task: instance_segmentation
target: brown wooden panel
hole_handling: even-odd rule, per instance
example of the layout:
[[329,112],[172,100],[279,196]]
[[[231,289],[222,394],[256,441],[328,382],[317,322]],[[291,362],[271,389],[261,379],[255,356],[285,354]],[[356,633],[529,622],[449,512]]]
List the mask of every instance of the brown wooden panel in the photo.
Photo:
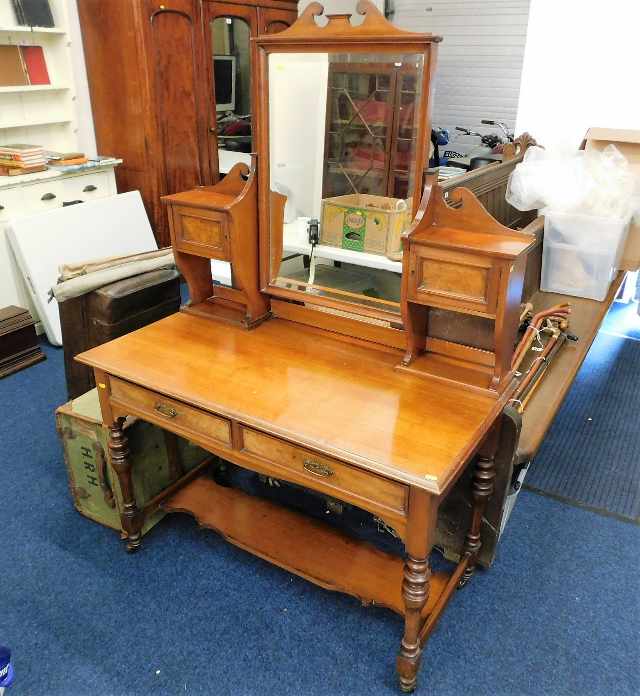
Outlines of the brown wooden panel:
[[[147,165],[144,132],[145,119],[150,115],[144,110],[148,84],[145,79],[143,49],[137,31],[135,19],[137,12],[136,3],[106,3],[101,0],[79,0],[78,6],[92,107],[94,125],[98,152],[123,158],[127,168],[139,172],[145,172]],[[132,190],[119,176],[121,167],[115,169],[120,191]]]
[[[384,553],[371,545],[354,540],[324,523],[234,489],[221,487],[209,479],[200,477],[179,491],[162,505],[165,510],[175,512],[187,512],[193,515],[201,525],[217,531],[233,544],[330,590],[344,592],[404,614],[404,602],[402,596],[403,562],[402,558]],[[447,585],[448,577],[447,573],[435,573],[431,576],[429,597],[422,611],[422,616],[428,616],[434,609]]]
[[228,420],[192,407],[178,401],[111,376],[110,381],[110,398],[114,412],[122,412],[126,414],[137,415],[149,421],[168,428],[180,434],[194,433],[208,440],[212,440],[231,446],[231,428]]
[[410,300],[431,305],[435,307],[447,308],[489,316],[495,315],[497,296],[498,270],[491,258],[475,254],[416,246],[411,249],[411,257],[409,263],[409,286]]
[[208,244],[220,248],[224,240],[224,233],[222,229],[224,220],[205,220],[199,217],[190,215],[184,215],[181,219],[181,224],[182,238],[187,241],[191,241],[203,244]]
[[339,498],[362,504],[368,509],[382,508],[404,515],[406,508],[407,486],[376,476],[327,457],[250,429],[243,429],[243,450],[248,453],[274,463],[281,467],[294,473],[298,481],[303,481],[305,486],[333,495]]
[[461,297],[474,301],[486,303],[487,297],[489,268],[474,266],[467,266],[442,260],[422,258],[420,264],[420,273],[417,290],[419,292],[434,292],[455,297]]
[[163,164],[163,193],[174,193],[205,183],[201,164],[198,134],[194,125],[200,120],[197,98],[200,88],[196,67],[198,58],[197,27],[192,14],[192,1],[182,0],[178,5],[179,9],[160,9],[152,14],[150,31],[151,41],[150,59],[155,68],[155,89],[157,120]]
[[173,219],[175,226],[175,245],[178,250],[220,260],[230,260],[229,241],[229,217],[226,213],[210,210],[204,210],[183,206],[174,206],[173,213]]

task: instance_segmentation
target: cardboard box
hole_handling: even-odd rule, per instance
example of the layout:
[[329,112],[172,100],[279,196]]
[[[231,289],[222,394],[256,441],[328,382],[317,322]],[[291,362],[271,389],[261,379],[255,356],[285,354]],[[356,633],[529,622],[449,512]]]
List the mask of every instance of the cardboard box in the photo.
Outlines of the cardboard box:
[[[633,171],[638,175],[640,188],[640,130],[597,128],[590,128],[587,132],[580,149],[600,151],[604,150],[609,144],[614,144],[628,161]],[[640,269],[640,224],[632,221],[619,266],[621,270],[634,271]]]
[[322,200],[321,215],[320,244],[368,253],[388,255],[395,254],[401,251],[401,234],[410,221],[410,209],[405,200],[368,194],[349,194]]

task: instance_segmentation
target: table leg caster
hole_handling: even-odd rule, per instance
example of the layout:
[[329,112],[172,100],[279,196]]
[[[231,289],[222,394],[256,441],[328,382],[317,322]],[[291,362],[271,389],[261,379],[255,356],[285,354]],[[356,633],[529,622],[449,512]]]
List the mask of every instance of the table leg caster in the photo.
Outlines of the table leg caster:
[[407,645],[403,639],[397,661],[397,670],[400,690],[404,693],[411,693],[416,689],[417,683],[417,678],[422,650],[417,643],[413,645]]
[[413,693],[417,686],[417,678],[413,677],[412,679],[407,679],[403,677],[400,677],[399,680],[400,691],[403,693]]
[[137,535],[134,537],[128,537],[126,540],[126,549],[129,554],[133,554],[139,550],[141,546],[141,535]]

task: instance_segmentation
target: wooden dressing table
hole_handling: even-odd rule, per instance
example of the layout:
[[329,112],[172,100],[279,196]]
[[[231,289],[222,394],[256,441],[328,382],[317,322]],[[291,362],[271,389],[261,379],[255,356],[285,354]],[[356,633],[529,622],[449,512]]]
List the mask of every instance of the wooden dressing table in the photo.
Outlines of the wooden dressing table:
[[[397,611],[406,621],[397,662],[401,690],[414,690],[422,648],[453,593],[471,577],[478,558],[482,514],[492,493],[502,412],[515,386],[509,367],[523,285],[523,260],[534,238],[501,226],[488,215],[469,191],[451,199],[460,207],[448,209],[436,184],[428,185],[420,202],[429,128],[430,86],[438,37],[401,31],[388,23],[371,3],[358,3],[364,22],[354,27],[346,14],[332,17],[324,28],[315,21],[324,9],[313,2],[293,27],[278,34],[258,38],[260,143],[253,167],[236,166],[222,183],[166,199],[177,262],[189,286],[193,302],[181,312],[77,357],[94,368],[105,422],[110,428],[110,454],[124,498],[122,523],[129,551],[138,549],[145,511],[136,502],[123,426],[125,416],[137,416],[185,438],[245,469],[312,489],[374,513],[396,532],[405,545],[406,558],[392,556],[307,517],[218,484],[195,469],[161,495],[166,510],[187,512],[238,546],[326,588],[341,591]],[[323,172],[324,142],[311,148],[312,136],[325,137],[325,103],[317,103],[318,123],[301,107],[300,122],[307,149],[279,139],[277,106],[298,78],[302,85],[327,78],[332,60],[354,64],[406,62],[419,78],[411,97],[415,118],[411,142],[410,204],[416,219],[403,236],[405,274],[401,298],[394,297],[395,274],[382,278],[372,272],[365,291],[342,266],[325,267],[327,282],[304,277],[304,267],[283,272],[282,233],[286,202],[302,217],[317,216],[323,182],[304,179],[310,170]],[[471,461],[473,513],[461,560],[451,574],[430,573],[429,564],[439,505]],[[478,346],[431,334],[431,316],[455,326],[462,321],[483,339]],[[229,288],[212,284],[209,260],[231,261],[233,282]],[[361,137],[370,150],[383,135],[368,125]],[[360,107],[354,100],[352,118],[357,120]],[[352,172],[344,185],[358,185]],[[317,91],[326,99],[326,85]]]
[[[79,360],[94,367],[105,423],[111,424],[111,455],[125,499],[123,522],[129,550],[138,549],[143,518],[133,495],[126,439],[120,427],[125,416],[137,416],[188,439],[242,467],[317,490],[375,513],[392,527],[405,542],[407,562],[355,541],[320,523],[204,479],[196,479],[169,498],[166,509],[190,511],[201,525],[216,529],[231,542],[328,589],[339,590],[405,614],[406,627],[398,666],[405,688],[413,687],[421,648],[465,572],[473,569],[474,552],[467,554],[451,577],[429,574],[428,557],[432,546],[439,503],[484,441],[484,456],[477,460],[474,487],[478,515],[491,492],[493,458],[496,426],[508,394],[497,400],[454,385],[424,382],[394,369],[399,357],[396,353],[341,341],[319,330],[275,318],[251,332],[231,326],[222,329],[212,321],[181,312],[81,355]],[[471,535],[468,540],[471,552],[478,541]]]

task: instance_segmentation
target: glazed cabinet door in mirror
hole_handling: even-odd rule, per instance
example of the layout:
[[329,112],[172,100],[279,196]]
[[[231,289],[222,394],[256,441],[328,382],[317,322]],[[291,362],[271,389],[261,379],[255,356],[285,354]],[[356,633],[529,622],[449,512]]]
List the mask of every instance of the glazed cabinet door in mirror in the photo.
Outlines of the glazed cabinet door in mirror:
[[237,163],[248,163],[250,153],[256,150],[256,125],[257,83],[254,78],[256,53],[253,38],[264,33],[275,33],[289,27],[297,18],[296,3],[277,0],[263,0],[267,6],[253,0],[232,0],[228,2],[206,0],[203,4],[203,21],[206,52],[206,68],[210,86],[207,92],[210,160],[213,168],[220,176],[224,175]]
[[216,2],[204,2],[203,7],[205,42],[207,49],[206,66],[210,87],[207,91],[210,157],[218,174],[226,174],[232,164],[243,160],[242,152],[247,157],[252,151],[253,122],[252,113],[254,100],[253,85],[254,48],[250,39],[258,33],[256,8],[248,5]]

